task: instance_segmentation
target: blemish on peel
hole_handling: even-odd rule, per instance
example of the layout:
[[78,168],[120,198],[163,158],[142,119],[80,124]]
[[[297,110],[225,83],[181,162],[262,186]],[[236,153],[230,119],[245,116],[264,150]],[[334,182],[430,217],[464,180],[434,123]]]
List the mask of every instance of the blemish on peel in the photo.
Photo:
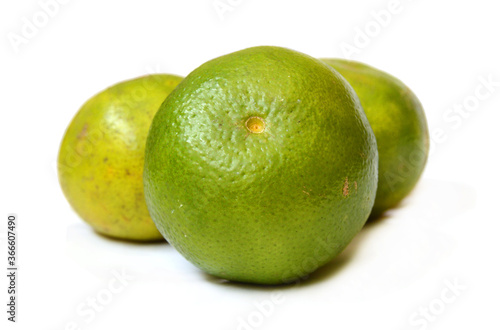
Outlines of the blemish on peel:
[[343,189],[343,196],[346,197],[349,195],[349,185],[348,178],[346,177],[344,182]]
[[77,136],[77,139],[80,140],[86,137],[88,129],[88,123],[86,123],[83,127],[82,129]]

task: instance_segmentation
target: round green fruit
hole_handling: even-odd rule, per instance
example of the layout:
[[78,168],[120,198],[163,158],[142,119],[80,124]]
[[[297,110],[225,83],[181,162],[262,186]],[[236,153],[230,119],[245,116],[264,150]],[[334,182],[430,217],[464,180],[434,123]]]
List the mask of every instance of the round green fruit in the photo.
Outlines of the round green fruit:
[[398,79],[382,71],[359,62],[337,59],[321,59],[340,73],[352,86],[359,98],[365,113],[376,136],[379,155],[379,177],[377,194],[371,218],[377,217],[390,208],[395,206],[410,193],[418,181],[424,169],[427,160],[429,149],[429,134],[425,115],[421,104],[413,92]]
[[78,112],[67,129],[61,144],[58,159],[58,175],[63,192],[76,213],[99,233],[117,238],[142,241],[162,239],[149,215],[144,198],[142,175],[144,160],[144,153],[148,129],[155,114],[163,101],[182,79],[177,76],[162,74],[155,74],[119,83],[99,93],[87,101]]
[[372,208],[376,192],[378,158],[375,138],[354,91],[340,75],[320,61],[298,52],[278,47],[255,47],[229,54],[209,61],[192,72],[167,98],[154,118],[147,140],[144,175],[145,196],[151,216],[162,234],[184,257],[208,273],[228,280],[265,284],[279,284],[293,281],[304,277],[339,254],[363,226]]

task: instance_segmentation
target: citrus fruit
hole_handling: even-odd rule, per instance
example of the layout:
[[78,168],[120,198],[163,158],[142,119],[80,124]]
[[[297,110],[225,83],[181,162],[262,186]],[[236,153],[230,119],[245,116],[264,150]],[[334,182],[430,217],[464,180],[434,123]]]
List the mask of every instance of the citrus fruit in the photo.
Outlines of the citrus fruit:
[[184,257],[208,273],[233,281],[266,284],[278,284],[301,279],[337,255],[364,225],[374,202],[377,179],[377,154],[375,138],[354,91],[340,75],[319,60],[292,50],[268,46],[245,49],[209,61],[192,71],[167,98],[155,116],[147,140],[144,175],[145,196],[151,216],[162,234]]
[[356,92],[376,137],[379,155],[379,177],[377,194],[371,217],[376,217],[380,215],[386,210],[397,205],[403,198],[407,196],[417,183],[424,169],[428,155],[429,147],[429,135],[425,115],[421,104],[413,92],[398,79],[380,70],[359,62],[337,59],[321,59],[326,63],[330,65],[342,75],[349,82]]
[[60,184],[67,199],[76,212],[99,233],[118,238],[134,240],[156,240],[162,238],[155,226],[148,213],[144,198],[142,179],[145,146],[148,130],[154,115],[165,98],[183,78],[177,76],[164,74],[155,74],[119,83],[97,94],[84,104],[73,119],[66,131],[60,147],[58,159],[58,172]]

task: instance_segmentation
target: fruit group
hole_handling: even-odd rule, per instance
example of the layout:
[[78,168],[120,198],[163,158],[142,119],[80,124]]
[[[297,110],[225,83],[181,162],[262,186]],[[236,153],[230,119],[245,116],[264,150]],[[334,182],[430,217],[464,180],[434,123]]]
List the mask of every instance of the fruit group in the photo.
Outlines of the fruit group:
[[87,101],[78,112],[67,129],[60,148],[58,159],[58,172],[60,184],[67,199],[75,211],[98,232],[116,238],[135,240],[157,240],[162,238],[150,217],[145,203],[142,180],[145,144],[149,127],[157,110],[166,97],[182,79],[175,75],[157,74],[142,77],[117,84],[99,93]]
[[425,166],[429,150],[429,135],[425,115],[421,104],[412,91],[398,79],[384,72],[364,64],[357,62],[338,59],[321,59],[326,63],[330,65],[342,75],[351,85],[357,93],[377,140],[379,156],[379,179],[376,199],[371,217],[376,217],[380,215],[386,210],[397,205],[415,186]]
[[278,47],[254,47],[213,59],[191,72],[167,98],[154,118],[147,141],[144,174],[144,188],[149,211],[159,230],[172,245],[190,261],[208,273],[234,281],[270,284],[289,282],[305,276],[340,253],[363,226],[373,205],[376,191],[378,158],[375,138],[354,91],[340,75],[320,61],[298,52]]

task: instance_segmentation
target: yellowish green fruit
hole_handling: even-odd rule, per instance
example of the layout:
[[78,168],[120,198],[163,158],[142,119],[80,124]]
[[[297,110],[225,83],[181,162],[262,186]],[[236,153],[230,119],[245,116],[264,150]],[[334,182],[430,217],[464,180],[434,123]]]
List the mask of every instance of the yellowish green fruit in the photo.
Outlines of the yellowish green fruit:
[[67,199],[76,212],[99,233],[121,239],[146,241],[162,239],[161,235],[156,228],[148,213],[144,198],[142,178],[144,159],[144,153],[147,135],[152,119],[163,101],[183,78],[177,76],[164,74],[155,74],[119,83],[99,93],[87,101],[78,112],[67,129],[60,148],[58,159],[58,171],[60,184]]
[[379,156],[379,179],[376,199],[371,217],[377,217],[388,209],[397,205],[403,198],[407,196],[417,183],[424,169],[427,160],[429,149],[429,134],[425,115],[421,104],[413,92],[398,79],[382,71],[359,62],[337,59],[321,59],[326,63],[330,65],[342,75],[351,85],[357,93],[377,140]]
[[146,201],[151,215],[161,233],[187,259],[208,273],[233,281],[267,284],[278,284],[293,281],[304,277],[339,254],[363,226],[373,205],[376,191],[378,162],[375,138],[354,91],[339,74],[320,61],[298,52],[278,47],[255,47],[229,54],[207,62],[189,74],[164,102],[154,119],[147,139],[144,175]]

